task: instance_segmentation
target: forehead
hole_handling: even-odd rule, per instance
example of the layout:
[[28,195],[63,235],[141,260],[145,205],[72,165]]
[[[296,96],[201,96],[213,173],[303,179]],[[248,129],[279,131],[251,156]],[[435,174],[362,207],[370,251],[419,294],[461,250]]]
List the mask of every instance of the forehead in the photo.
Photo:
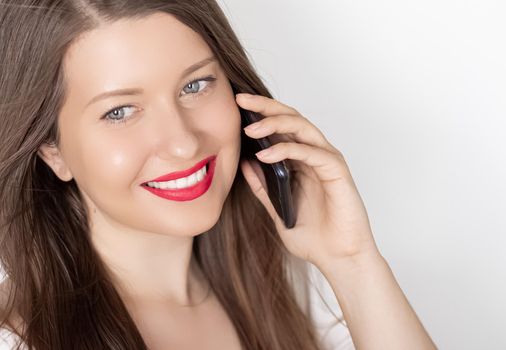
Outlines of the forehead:
[[167,83],[179,77],[180,72],[189,65],[212,54],[211,50],[203,39],[198,34],[171,15],[158,13],[139,19],[124,19],[101,26],[80,36],[69,48],[63,60],[65,76],[70,89],[79,90],[80,95],[86,95],[106,90],[131,86],[147,81],[154,82],[158,81]]

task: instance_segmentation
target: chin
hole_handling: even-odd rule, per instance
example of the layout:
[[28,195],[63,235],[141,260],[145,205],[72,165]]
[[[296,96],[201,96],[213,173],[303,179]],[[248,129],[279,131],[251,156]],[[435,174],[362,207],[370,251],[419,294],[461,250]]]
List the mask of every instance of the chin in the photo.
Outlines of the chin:
[[220,204],[219,208],[213,208],[211,213],[209,210],[197,214],[181,215],[176,218],[168,214],[164,219],[165,222],[158,221],[153,223],[156,227],[151,226],[145,231],[156,232],[166,235],[185,237],[193,237],[206,232],[215,226],[219,219],[220,218],[222,206]]

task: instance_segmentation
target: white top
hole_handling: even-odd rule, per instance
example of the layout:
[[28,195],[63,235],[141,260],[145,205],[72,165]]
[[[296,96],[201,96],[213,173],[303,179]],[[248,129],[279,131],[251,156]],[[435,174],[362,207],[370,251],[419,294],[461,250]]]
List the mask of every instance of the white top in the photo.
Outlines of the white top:
[[[312,264],[292,256],[288,258],[289,278],[289,282],[294,284],[297,302],[298,302],[305,314],[309,316],[313,323],[322,346],[322,350],[355,350],[353,342],[345,321],[339,322],[342,318],[342,311],[332,290],[329,283],[317,268]],[[18,336],[4,328],[0,328],[0,350],[10,350],[15,349],[17,344],[21,340]],[[22,347],[19,349],[26,349],[26,347]],[[303,283],[307,281],[310,283]]]
[[[20,338],[15,334],[8,330],[4,328],[0,328],[0,350],[8,350],[15,349],[19,341],[20,343]],[[23,345],[20,349],[25,349],[27,348]]]
[[322,350],[356,350],[341,309],[334,293],[329,283],[325,277],[315,265],[290,255],[288,258],[288,279],[294,287],[297,301],[303,311],[312,321],[321,344]]

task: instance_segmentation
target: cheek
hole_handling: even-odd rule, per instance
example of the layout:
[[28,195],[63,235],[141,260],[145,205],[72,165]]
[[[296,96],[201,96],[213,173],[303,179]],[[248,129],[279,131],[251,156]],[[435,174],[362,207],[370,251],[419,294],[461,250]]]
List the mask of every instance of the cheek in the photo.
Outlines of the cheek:
[[223,196],[227,196],[237,171],[239,162],[241,143],[241,116],[233,95],[229,95],[225,100],[221,101],[221,109],[218,113],[219,117],[215,118],[213,125],[214,132],[211,134],[216,144],[220,146],[219,151],[222,159],[218,162],[219,170],[217,173],[222,177],[215,179],[222,182]]
[[209,135],[215,135],[217,143],[221,141],[224,144],[228,144],[232,143],[238,147],[240,142],[241,126],[241,117],[238,105],[236,103],[231,88],[224,92],[222,90],[213,101],[209,109],[213,111],[212,118],[207,124],[207,129],[206,133]]
[[77,182],[87,189],[92,191],[96,188],[102,191],[110,192],[115,189],[124,188],[133,182],[138,171],[142,166],[144,150],[142,148],[142,143],[130,138],[121,137],[119,133],[115,137],[110,135],[102,138],[97,135],[82,135],[80,142],[77,142],[79,149],[74,153],[78,155],[74,160],[74,175]]

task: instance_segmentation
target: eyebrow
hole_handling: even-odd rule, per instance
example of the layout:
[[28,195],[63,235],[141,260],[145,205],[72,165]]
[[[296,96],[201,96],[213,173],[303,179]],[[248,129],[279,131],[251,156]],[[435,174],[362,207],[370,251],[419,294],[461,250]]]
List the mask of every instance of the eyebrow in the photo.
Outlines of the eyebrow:
[[[143,89],[137,88],[127,88],[125,89],[121,89],[104,92],[94,97],[86,104],[85,108],[94,103],[100,100],[108,98],[114,96],[127,96],[138,95],[143,93]],[[181,75],[181,78],[186,76],[195,71],[211,63],[217,61],[215,56],[211,56],[204,59],[190,66],[183,71]]]

